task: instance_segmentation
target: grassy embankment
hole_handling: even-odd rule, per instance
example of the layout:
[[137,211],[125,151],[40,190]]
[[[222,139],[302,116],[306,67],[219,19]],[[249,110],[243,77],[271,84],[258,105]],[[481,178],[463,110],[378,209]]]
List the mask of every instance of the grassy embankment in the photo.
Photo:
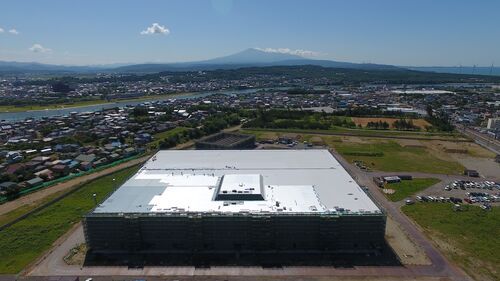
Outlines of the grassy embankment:
[[484,211],[477,206],[468,205],[464,206],[464,211],[457,212],[453,211],[451,204],[435,203],[418,203],[413,205],[403,206],[402,209],[405,214],[411,218],[423,228],[425,234],[431,238],[435,243],[435,245],[476,280],[500,280],[500,270],[498,266],[500,263],[500,242],[500,207],[495,207],[490,211]]
[[3,225],[12,221],[27,213],[48,202],[69,191],[63,190],[50,195],[42,199],[31,202],[4,214],[0,215],[0,225]]
[[97,194],[97,201],[100,202],[111,192],[120,185],[130,176],[137,171],[138,167],[134,166],[100,178],[86,184],[80,189],[54,204],[1,231],[0,234],[0,274],[13,274],[19,272],[43,253],[51,247],[52,243],[69,230],[74,225],[80,221],[84,215],[94,207],[94,202],[92,196],[93,192]]
[[184,95],[193,94],[191,93],[177,93],[173,94],[166,94],[162,95],[146,96],[135,98],[122,99],[100,100],[79,101],[66,103],[43,105],[25,105],[21,106],[9,105],[0,105],[0,113],[5,112],[22,112],[40,110],[62,109],[69,108],[87,106],[107,104],[118,102],[129,102],[155,100],[157,99],[178,97]]
[[0,112],[20,112],[40,110],[61,109],[75,107],[95,105],[102,104],[110,103],[109,101],[99,100],[93,100],[89,101],[80,101],[72,103],[53,104],[47,105],[24,105],[20,106],[10,105],[4,105],[0,106]]

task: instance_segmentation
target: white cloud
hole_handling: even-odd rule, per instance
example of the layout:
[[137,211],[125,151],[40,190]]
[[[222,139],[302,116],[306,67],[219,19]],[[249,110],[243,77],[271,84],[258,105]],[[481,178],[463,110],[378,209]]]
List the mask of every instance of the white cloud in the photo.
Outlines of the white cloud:
[[31,48],[30,46],[29,50],[35,53],[47,53],[52,51],[51,49],[43,47],[41,44],[36,44],[38,43],[34,44]]
[[4,31],[4,29],[0,27],[0,33],[3,33]]
[[293,50],[288,48],[254,48],[256,49],[264,52],[273,53],[278,53],[295,55],[307,57],[311,57],[320,55],[320,53],[318,52],[308,50],[298,49]]
[[147,29],[142,31],[139,33],[143,35],[162,34],[167,35],[171,32],[170,31],[167,27],[163,26],[158,23],[153,23],[152,25],[146,28]]
[[16,29],[12,28],[14,29],[11,29],[8,31],[9,33],[14,35],[18,35],[19,33]]

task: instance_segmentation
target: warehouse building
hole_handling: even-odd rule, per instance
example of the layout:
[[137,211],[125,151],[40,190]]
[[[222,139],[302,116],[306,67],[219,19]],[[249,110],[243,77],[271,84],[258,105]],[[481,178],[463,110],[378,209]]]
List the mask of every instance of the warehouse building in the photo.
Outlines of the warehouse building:
[[170,150],[158,152],[134,175],[101,204],[85,217],[84,223],[85,237],[92,256],[103,259],[149,259],[153,257],[162,263],[178,263],[195,260],[237,262],[235,261],[269,262],[323,259],[345,255],[358,255],[363,256],[378,255],[385,242],[385,215],[331,154],[326,150]]
[[195,143],[196,149],[224,149],[228,150],[233,149],[251,149],[255,147],[255,136],[251,135],[232,133],[225,132],[221,132],[202,138]]

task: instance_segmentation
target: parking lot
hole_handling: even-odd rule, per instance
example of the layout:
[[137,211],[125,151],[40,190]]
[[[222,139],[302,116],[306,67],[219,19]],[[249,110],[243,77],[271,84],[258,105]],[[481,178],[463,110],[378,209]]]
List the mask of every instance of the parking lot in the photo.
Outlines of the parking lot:
[[415,196],[415,201],[444,203],[449,202],[456,204],[476,204],[486,210],[496,205],[500,205],[500,183],[491,181],[480,181],[460,180],[456,180],[446,184],[440,189],[426,190]]

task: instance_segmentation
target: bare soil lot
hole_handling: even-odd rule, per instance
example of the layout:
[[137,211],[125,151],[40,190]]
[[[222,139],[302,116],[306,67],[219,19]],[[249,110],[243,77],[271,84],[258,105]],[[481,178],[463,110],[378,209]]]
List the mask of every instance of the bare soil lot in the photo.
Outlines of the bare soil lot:
[[495,162],[493,158],[487,158],[475,157],[467,155],[457,154],[451,154],[451,157],[469,169],[477,170],[481,177],[488,178],[500,178],[500,164]]
[[[390,126],[391,129],[394,129],[393,123],[398,120],[400,119],[396,118],[378,118],[358,117],[351,117],[352,121],[357,125],[361,125],[363,128],[366,127],[369,122],[379,122],[379,121],[383,122],[387,122]],[[426,125],[427,126],[431,126],[432,125],[423,119],[407,119],[412,121],[414,125],[419,127],[421,130],[425,130]]]
[[431,263],[424,251],[408,238],[407,234],[401,229],[400,225],[396,222],[389,216],[387,217],[386,232],[386,238],[388,243],[398,256],[403,264],[408,265],[430,265]]

